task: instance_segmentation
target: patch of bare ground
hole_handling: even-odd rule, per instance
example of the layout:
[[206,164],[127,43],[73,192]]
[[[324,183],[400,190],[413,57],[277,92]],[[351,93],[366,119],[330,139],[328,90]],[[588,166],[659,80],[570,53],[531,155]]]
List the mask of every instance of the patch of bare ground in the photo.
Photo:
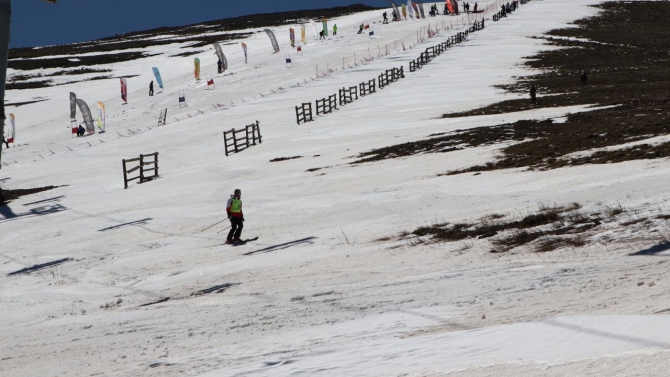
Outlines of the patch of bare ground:
[[472,249],[476,244],[495,254],[510,252],[519,248],[537,253],[551,252],[560,249],[573,249],[600,242],[614,242],[610,235],[615,228],[621,243],[626,244],[630,242],[670,242],[670,229],[662,212],[659,216],[652,211],[637,209],[631,210],[625,209],[619,204],[601,204],[587,209],[576,203],[562,206],[545,206],[541,204],[537,210],[523,215],[509,215],[494,214],[485,216],[475,221],[455,223],[439,223],[418,228],[411,232],[402,232],[396,236],[379,238],[376,242],[397,241],[407,242],[411,247],[427,243],[455,243],[454,252],[461,254]]
[[196,55],[205,52],[204,50],[199,50],[197,51],[193,51],[180,53],[178,54],[168,56],[170,57],[186,57]]
[[[565,123],[554,123],[550,121],[527,120],[491,127],[483,127],[434,135],[427,139],[378,149],[360,154],[354,164],[407,156],[422,153],[443,153],[471,147],[514,142],[501,150],[501,158],[483,165],[445,173],[450,174],[513,168],[532,168],[547,169],[586,164],[601,164],[643,159],[670,158],[670,143],[624,145],[629,143],[670,134],[670,96],[667,91],[670,81],[670,25],[666,21],[670,16],[670,2],[609,2],[597,6],[603,10],[597,16],[576,21],[576,28],[553,30],[545,38],[548,45],[563,47],[529,57],[525,63],[529,68],[540,69],[542,73],[521,79],[515,84],[504,88],[511,92],[527,93],[531,85],[536,85],[539,94],[536,106],[529,98],[505,101],[482,108],[462,113],[443,115],[447,118],[508,113],[540,108],[585,105],[611,106],[584,113],[569,114]],[[581,85],[579,73],[583,70],[587,71],[588,81],[586,85]],[[574,152],[585,152],[586,156],[571,157]],[[616,146],[608,151],[598,149]]]
[[0,188],[0,205],[2,205],[16,199],[20,198],[20,197],[37,193],[50,190],[60,186],[46,186],[44,187],[35,188],[29,189],[21,189],[9,190]]
[[282,157],[271,159],[270,162],[278,162],[285,161],[289,160],[302,158],[304,156],[294,156],[292,157]]

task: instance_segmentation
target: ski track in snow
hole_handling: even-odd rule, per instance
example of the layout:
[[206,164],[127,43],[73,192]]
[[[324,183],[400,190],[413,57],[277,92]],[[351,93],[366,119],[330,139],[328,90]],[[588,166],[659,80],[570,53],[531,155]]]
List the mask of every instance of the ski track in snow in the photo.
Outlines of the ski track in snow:
[[[500,22],[493,22],[413,74],[406,67],[426,47],[436,45],[463,28],[447,29],[411,50],[402,51],[313,80],[317,64],[322,72],[377,49],[404,38],[408,47],[418,28],[468,18],[442,17],[379,25],[382,11],[366,12],[336,19],[341,34],[320,42],[313,39],[308,25],[308,44],[300,58],[288,46],[288,27],[273,28],[283,51],[274,55],[264,32],[246,39],[250,60],[246,66],[240,45],[223,45],[233,75],[214,75],[216,90],[208,91],[192,78],[193,57],[200,57],[203,77],[216,69],[213,48],[189,58],[167,58],[180,44],[150,48],[158,56],[112,65],[114,76],[140,75],[129,79],[129,105],[120,105],[118,79],[6,93],[10,104],[44,96],[48,101],[7,110],[17,116],[17,147],[4,151],[0,183],[15,189],[59,184],[64,187],[18,199],[0,211],[0,374],[11,376],[296,376],[465,376],[662,375],[668,369],[667,352],[670,346],[667,258],[670,250],[650,256],[628,256],[651,245],[641,237],[612,229],[600,243],[577,250],[495,256],[479,245],[463,251],[464,243],[409,245],[403,241],[375,241],[436,222],[476,219],[486,214],[531,212],[540,203],[620,203],[628,208],[668,209],[670,170],[663,161],[636,161],[610,165],[582,166],[541,172],[512,170],[442,177],[437,174],[491,161],[501,146],[475,148],[351,166],[352,157],[375,148],[421,139],[433,133],[539,118],[559,118],[570,112],[589,111],[582,106],[457,119],[440,119],[441,114],[472,109],[512,97],[493,88],[530,72],[518,62],[549,46],[530,38],[595,13],[595,0],[531,1]],[[403,64],[407,78],[312,122],[296,126],[294,105],[328,96]],[[91,105],[101,100],[107,105],[107,133],[81,138],[69,137],[68,93],[72,91]],[[201,231],[224,217],[227,197],[238,187],[243,191],[246,221],[243,238],[260,237],[258,241],[236,247],[224,246],[227,224]],[[159,151],[160,179],[123,190],[121,159]],[[259,121],[264,143],[225,158],[222,131]],[[160,68],[166,90],[147,97],[152,65]],[[24,268],[67,258],[66,263],[29,274],[7,275]],[[375,20],[375,39],[355,34],[358,24]],[[160,110],[168,108],[168,125],[154,128]],[[177,108],[178,89],[186,89],[187,108]],[[285,68],[284,53],[290,51],[295,68]],[[272,158],[302,156],[299,159],[270,163]]]

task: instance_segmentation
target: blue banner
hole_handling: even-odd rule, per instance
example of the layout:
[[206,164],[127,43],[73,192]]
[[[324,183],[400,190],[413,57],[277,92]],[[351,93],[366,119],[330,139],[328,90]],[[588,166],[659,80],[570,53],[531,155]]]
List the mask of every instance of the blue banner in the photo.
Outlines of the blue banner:
[[163,84],[159,70],[156,67],[152,67],[153,72],[155,76],[157,82],[160,88],[163,89]]

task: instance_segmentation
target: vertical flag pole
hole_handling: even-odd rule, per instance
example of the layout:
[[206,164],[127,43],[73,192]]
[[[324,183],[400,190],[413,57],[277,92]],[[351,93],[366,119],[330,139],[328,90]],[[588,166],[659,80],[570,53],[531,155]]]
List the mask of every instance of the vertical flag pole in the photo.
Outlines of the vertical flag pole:
[[[5,88],[8,53],[10,35],[11,13],[11,0],[0,0],[0,134],[4,135],[4,123],[6,118],[4,105],[5,99]],[[2,165],[1,163],[2,143],[0,143],[0,170]]]

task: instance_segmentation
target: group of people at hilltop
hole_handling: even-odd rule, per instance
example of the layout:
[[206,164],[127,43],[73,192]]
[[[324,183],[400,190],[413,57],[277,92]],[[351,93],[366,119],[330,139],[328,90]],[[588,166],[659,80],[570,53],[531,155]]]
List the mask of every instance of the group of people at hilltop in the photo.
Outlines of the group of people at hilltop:
[[511,13],[517,9],[519,4],[517,0],[513,0],[510,4],[510,2],[501,5],[501,10],[502,16],[506,16],[507,13]]

